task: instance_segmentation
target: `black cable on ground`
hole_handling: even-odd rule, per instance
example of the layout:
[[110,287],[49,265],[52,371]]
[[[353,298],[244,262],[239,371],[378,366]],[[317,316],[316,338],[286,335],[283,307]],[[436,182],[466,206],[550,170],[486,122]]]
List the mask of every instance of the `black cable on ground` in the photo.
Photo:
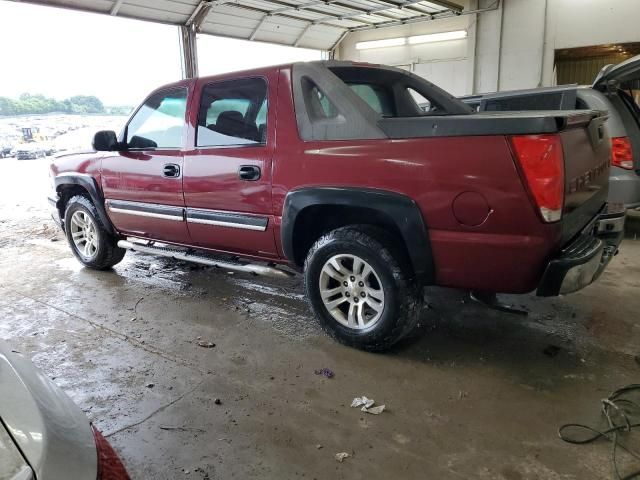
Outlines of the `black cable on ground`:
[[[587,425],[572,423],[563,425],[559,428],[558,433],[561,439],[566,442],[579,445],[590,443],[602,438],[608,440],[612,445],[611,459],[613,472],[616,480],[640,480],[640,468],[630,473],[621,474],[618,462],[617,453],[619,448],[635,459],[640,461],[640,453],[629,448],[621,443],[621,437],[632,433],[634,428],[640,427],[640,404],[628,397],[634,393],[640,399],[640,384],[631,384],[616,390],[608,398],[601,400],[601,411],[608,425],[608,429],[600,430]],[[573,436],[569,430],[575,430]]]

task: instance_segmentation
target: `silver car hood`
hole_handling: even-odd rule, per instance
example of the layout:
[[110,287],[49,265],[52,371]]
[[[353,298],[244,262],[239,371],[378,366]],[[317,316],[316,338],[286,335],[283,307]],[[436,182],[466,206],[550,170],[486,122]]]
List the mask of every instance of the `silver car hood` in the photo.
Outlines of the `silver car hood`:
[[0,341],[0,419],[33,470],[38,480],[61,480],[65,479],[96,480],[97,474],[97,452],[90,423],[82,411],[73,403],[69,397],[46,377],[24,356],[11,350],[5,342]]

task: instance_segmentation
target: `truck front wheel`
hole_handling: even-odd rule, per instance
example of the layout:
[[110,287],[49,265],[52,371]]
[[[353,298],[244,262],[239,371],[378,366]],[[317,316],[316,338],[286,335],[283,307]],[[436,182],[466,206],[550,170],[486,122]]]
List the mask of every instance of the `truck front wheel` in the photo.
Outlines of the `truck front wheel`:
[[102,223],[92,202],[86,196],[78,195],[71,198],[66,205],[65,216],[65,231],[68,241],[73,253],[80,262],[88,267],[99,270],[105,270],[110,268],[121,261],[127,251],[117,246],[117,239],[110,235]]
[[315,314],[326,332],[339,341],[350,346],[372,351],[386,350],[410,332],[416,324],[422,302],[422,292],[414,280],[411,271],[400,250],[396,248],[392,239],[383,231],[376,228],[362,225],[338,228],[324,235],[316,241],[309,251],[305,263],[305,286],[307,297]]

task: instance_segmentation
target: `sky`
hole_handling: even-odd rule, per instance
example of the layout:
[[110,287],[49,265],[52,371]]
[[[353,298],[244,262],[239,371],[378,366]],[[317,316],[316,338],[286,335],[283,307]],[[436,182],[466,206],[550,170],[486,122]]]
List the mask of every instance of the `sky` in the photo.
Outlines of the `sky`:
[[[159,86],[180,79],[181,75],[178,27],[55,8],[38,6],[0,0],[0,96],[16,98],[22,93],[41,94],[61,100],[74,95],[94,95],[110,106],[139,104],[150,91]],[[200,76],[301,60],[313,60],[321,58],[319,51],[209,36],[199,34],[198,45]]]

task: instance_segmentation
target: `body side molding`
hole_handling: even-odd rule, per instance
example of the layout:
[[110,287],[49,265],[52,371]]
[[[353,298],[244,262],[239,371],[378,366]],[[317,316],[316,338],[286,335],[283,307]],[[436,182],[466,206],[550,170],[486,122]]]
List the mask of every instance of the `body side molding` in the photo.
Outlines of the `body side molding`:
[[232,228],[260,231],[265,231],[268,224],[268,218],[260,216],[248,215],[240,213],[204,209],[190,208],[186,208],[186,216],[187,222],[201,224],[227,227]]
[[154,204],[139,202],[107,199],[105,202],[109,211],[118,213],[141,216],[176,221],[184,221],[184,208],[180,206],[175,206]]

